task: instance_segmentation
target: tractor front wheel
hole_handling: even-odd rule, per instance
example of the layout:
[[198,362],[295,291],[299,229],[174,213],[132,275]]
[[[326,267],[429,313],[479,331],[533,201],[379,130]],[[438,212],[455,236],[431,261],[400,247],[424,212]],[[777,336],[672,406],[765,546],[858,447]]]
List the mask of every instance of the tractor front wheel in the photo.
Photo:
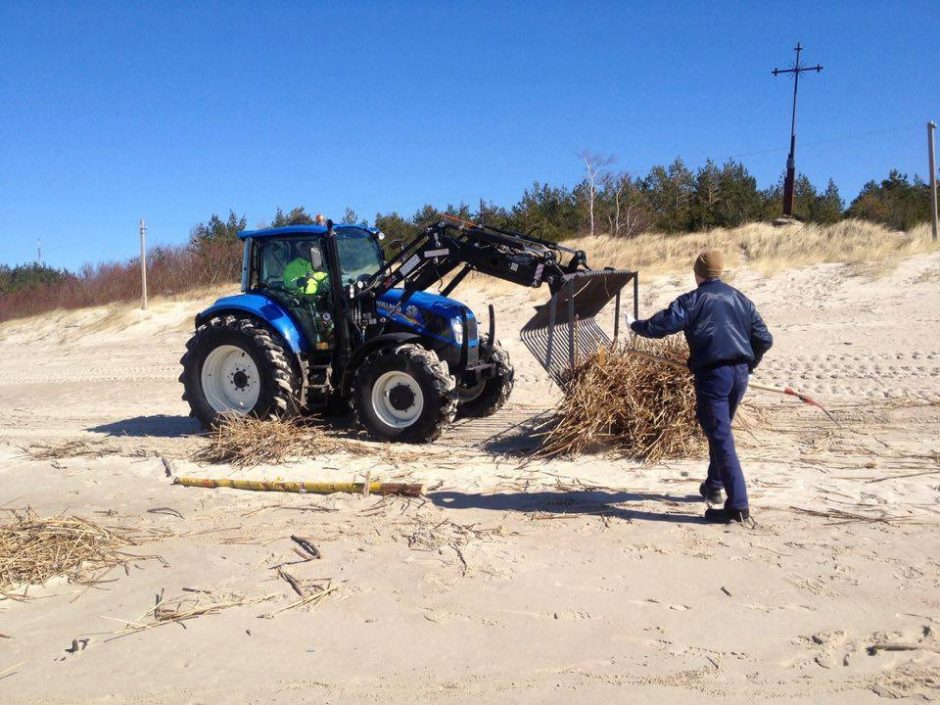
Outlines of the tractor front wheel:
[[377,440],[416,443],[424,443],[436,440],[455,416],[458,398],[455,379],[435,352],[414,344],[406,344],[395,348],[386,348],[369,355],[358,368],[353,387],[354,408],[359,422],[371,437]]
[[225,414],[251,415],[261,418],[280,418],[294,416],[300,412],[300,378],[289,358],[285,346],[264,327],[252,319],[225,316],[212,319],[198,328],[187,344],[187,350],[181,360],[183,371],[180,380],[184,386],[183,400],[188,402],[192,413],[205,428],[211,428]]

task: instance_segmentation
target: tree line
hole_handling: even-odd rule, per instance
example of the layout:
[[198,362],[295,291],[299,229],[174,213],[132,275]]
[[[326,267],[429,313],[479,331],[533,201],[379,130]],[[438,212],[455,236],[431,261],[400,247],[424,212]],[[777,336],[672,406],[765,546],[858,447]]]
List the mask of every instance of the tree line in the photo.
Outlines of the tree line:
[[[584,152],[585,178],[572,187],[535,181],[513,205],[503,206],[482,198],[473,207],[464,202],[446,204],[442,209],[428,203],[409,216],[398,212],[376,213],[371,223],[348,207],[338,222],[372,225],[385,233],[391,241],[408,241],[446,212],[479,223],[531,233],[555,241],[584,235],[605,234],[615,237],[632,237],[647,231],[676,233],[735,227],[754,221],[770,221],[781,215],[783,176],[770,188],[760,189],[754,176],[741,163],[732,159],[720,165],[710,160],[693,172],[679,157],[668,165],[654,165],[644,177],[611,170],[612,160]],[[833,179],[820,187],[802,173],[796,178],[794,216],[804,222],[827,224],[854,217],[875,222],[903,231],[930,219],[930,192],[926,182],[893,169],[884,181],[869,181],[847,208]],[[245,227],[245,218],[230,212],[226,221],[213,214],[208,222],[197,225],[191,232],[191,244],[234,239],[237,232]],[[286,212],[279,208],[271,221],[260,224],[273,226],[312,223],[314,218],[301,205]]]

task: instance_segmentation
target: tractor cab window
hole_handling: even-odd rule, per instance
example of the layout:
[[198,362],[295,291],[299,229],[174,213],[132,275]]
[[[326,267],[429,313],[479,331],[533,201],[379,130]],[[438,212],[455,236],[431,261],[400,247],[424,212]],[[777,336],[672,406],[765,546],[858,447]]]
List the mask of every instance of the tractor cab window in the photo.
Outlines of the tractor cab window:
[[326,284],[328,278],[325,257],[320,240],[314,239],[289,239],[281,240],[273,239],[261,242],[259,283],[263,289],[282,290],[297,297],[308,298],[329,293]]
[[370,277],[378,271],[384,264],[384,258],[380,247],[373,236],[367,231],[359,229],[344,229],[337,230],[336,239],[342,280],[344,284],[354,283],[358,280]]

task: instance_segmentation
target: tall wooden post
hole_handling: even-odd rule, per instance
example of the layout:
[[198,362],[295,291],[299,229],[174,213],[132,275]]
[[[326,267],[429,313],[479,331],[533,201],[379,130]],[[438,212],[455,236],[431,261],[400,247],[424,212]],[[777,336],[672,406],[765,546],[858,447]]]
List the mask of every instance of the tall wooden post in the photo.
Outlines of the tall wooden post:
[[937,189],[937,172],[935,160],[935,152],[934,135],[937,124],[931,121],[927,123],[928,131],[928,142],[929,160],[930,178],[931,200],[932,240],[937,242],[938,236],[938,212]]
[[787,160],[784,190],[783,212],[784,216],[792,216],[795,184],[795,155],[796,137],[795,128],[796,124],[798,83],[800,74],[809,71],[819,72],[824,68],[820,65],[808,67],[800,65],[800,54],[803,49],[799,41],[795,48],[796,54],[796,61],[792,68],[786,69],[775,69],[771,72],[775,76],[792,72],[794,76],[793,104],[792,108],[790,146]]
[[140,218],[139,225],[140,247],[141,277],[142,289],[142,295],[141,306],[145,312],[148,308],[147,281],[146,246],[146,226],[144,220]]

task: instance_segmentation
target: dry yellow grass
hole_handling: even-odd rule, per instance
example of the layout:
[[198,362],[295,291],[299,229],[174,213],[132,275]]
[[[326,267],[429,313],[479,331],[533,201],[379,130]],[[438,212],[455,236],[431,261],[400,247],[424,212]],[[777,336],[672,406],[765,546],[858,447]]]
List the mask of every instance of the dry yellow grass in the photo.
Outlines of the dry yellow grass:
[[938,244],[931,242],[929,227],[925,224],[907,232],[891,231],[879,225],[857,220],[846,220],[833,225],[795,224],[778,227],[765,223],[754,223],[732,229],[716,229],[709,232],[682,234],[646,233],[631,239],[613,238],[603,235],[572,240],[564,244],[585,250],[592,266],[634,269],[651,274],[664,274],[688,271],[697,252],[706,248],[717,247],[725,253],[726,267],[730,269],[746,267],[768,274],[781,270],[823,263],[856,264],[866,262],[880,262],[890,264],[903,257],[939,250]]

